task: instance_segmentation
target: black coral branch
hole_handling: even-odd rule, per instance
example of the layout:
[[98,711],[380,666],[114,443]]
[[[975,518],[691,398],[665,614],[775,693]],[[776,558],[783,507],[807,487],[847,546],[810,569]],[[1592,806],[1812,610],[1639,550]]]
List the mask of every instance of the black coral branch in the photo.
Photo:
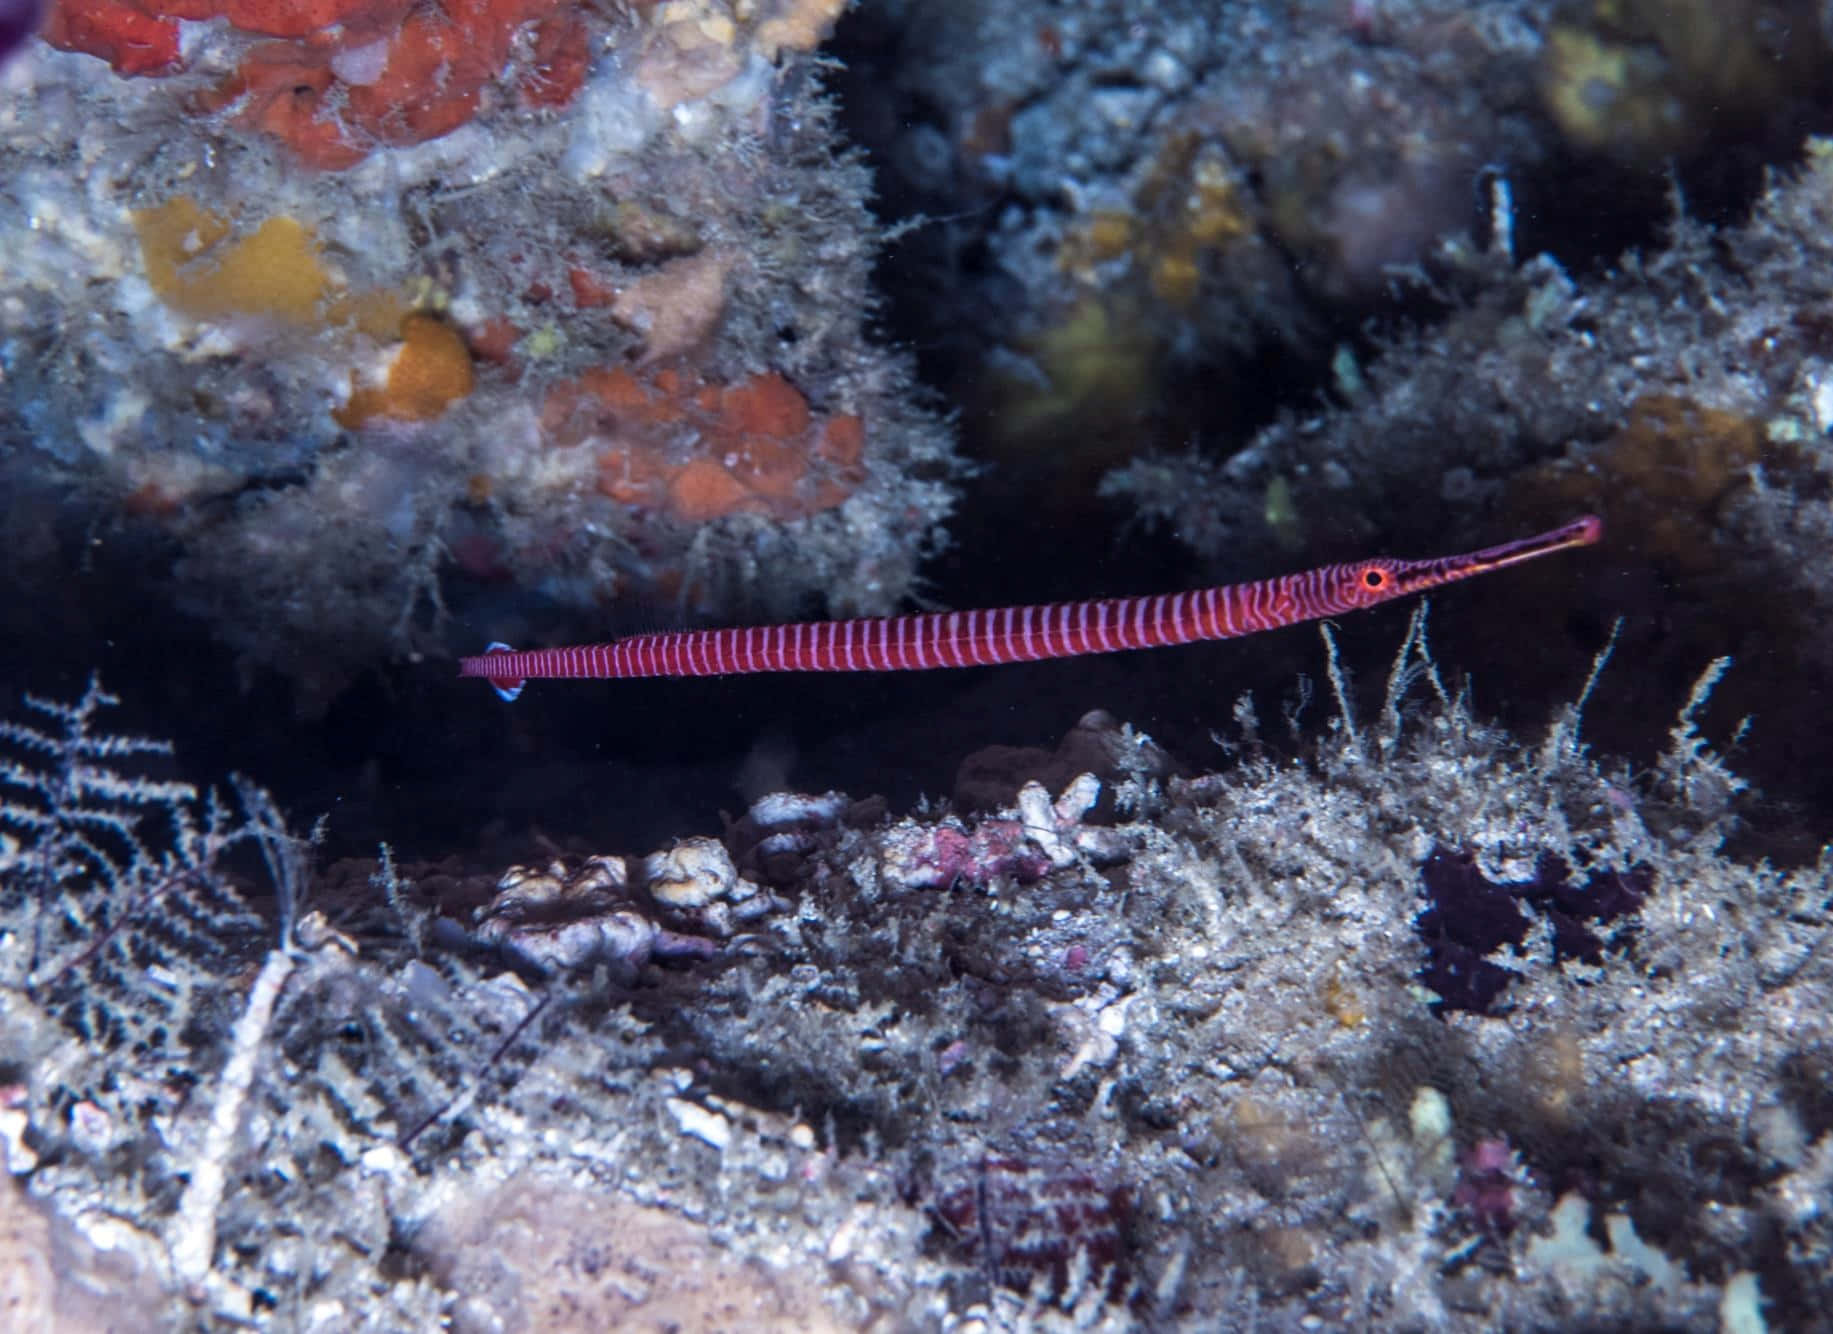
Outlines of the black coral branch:
[[276,816],[263,792],[253,803],[245,789],[240,814],[211,793],[151,772],[172,753],[165,741],[108,731],[100,716],[119,702],[92,677],[81,699],[70,705],[28,694],[24,702],[33,722],[0,721],[0,910],[29,920],[29,950],[6,952],[5,981],[34,989],[56,983],[117,945],[122,928],[132,921],[146,928],[137,963],[156,962],[161,955],[198,945],[206,955],[221,951],[223,940],[256,920],[218,873],[225,852],[244,841],[262,842]]

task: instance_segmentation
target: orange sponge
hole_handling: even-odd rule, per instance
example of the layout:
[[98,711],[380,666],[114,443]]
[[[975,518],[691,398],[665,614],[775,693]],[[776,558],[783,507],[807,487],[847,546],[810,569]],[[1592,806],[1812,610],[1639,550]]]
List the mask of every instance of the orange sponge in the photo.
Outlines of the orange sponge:
[[334,415],[339,424],[351,429],[379,416],[400,421],[426,421],[440,416],[452,403],[472,392],[473,374],[469,351],[460,335],[441,320],[425,314],[413,314],[402,321],[400,346],[395,350],[382,384],[358,389]]
[[725,388],[718,393],[718,414],[722,426],[742,436],[760,435],[783,440],[799,437],[808,430],[811,418],[806,399],[780,374],[771,372],[755,376],[739,385]]
[[701,523],[733,513],[763,508],[752,491],[726,468],[716,461],[704,458],[691,460],[677,471],[669,487],[670,506],[678,517],[692,523]]
[[[307,164],[331,170],[351,166],[378,144],[415,143],[448,133],[475,116],[485,89],[509,72],[527,105],[560,106],[583,84],[590,58],[592,30],[568,0],[446,0],[431,6],[411,0],[55,0],[44,33],[53,46],[100,56],[122,74],[168,74],[183,70],[178,21],[223,18],[238,31],[277,39],[251,46],[232,75],[194,99],[195,108],[206,113],[233,110],[238,122],[284,140]],[[516,44],[524,25],[532,25],[532,41]]]
[[864,422],[852,413],[817,419],[803,393],[778,372],[764,372],[732,385],[706,384],[676,368],[663,368],[646,378],[623,367],[590,371],[549,391],[540,417],[548,442],[563,449],[591,443],[598,451],[598,490],[621,504],[659,508],[688,523],[702,523],[737,512],[793,519],[841,504],[863,479]]
[[47,42],[60,49],[85,52],[103,58],[120,74],[132,76],[163,73],[176,69],[180,58],[179,26],[173,17],[156,16],[125,0],[82,0],[81,4],[68,1],[53,6],[42,32]]

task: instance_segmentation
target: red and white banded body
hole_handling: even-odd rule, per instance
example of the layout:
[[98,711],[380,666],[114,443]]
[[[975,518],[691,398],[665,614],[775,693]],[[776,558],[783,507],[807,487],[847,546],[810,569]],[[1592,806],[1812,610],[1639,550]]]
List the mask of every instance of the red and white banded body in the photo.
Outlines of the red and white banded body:
[[1602,521],[1589,514],[1548,532],[1460,555],[1417,560],[1377,558],[1333,565],[1259,581],[1162,595],[782,625],[642,634],[603,643],[521,650],[493,643],[484,654],[460,659],[460,676],[486,678],[506,698],[514,699],[528,678],[620,678],[798,671],[884,671],[977,666],[1180,644],[1233,637],[1351,612],[1601,539]]

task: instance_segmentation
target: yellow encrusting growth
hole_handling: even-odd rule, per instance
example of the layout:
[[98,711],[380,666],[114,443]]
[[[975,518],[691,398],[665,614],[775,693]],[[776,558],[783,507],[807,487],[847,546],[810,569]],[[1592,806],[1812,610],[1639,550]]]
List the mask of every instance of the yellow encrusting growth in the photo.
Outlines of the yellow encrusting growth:
[[1143,396],[1157,383],[1157,344],[1135,293],[1106,294],[1090,290],[1023,349],[1042,378],[1007,374],[995,381],[1004,396],[998,425],[1008,444],[1020,446],[1049,439],[1056,448],[1065,423],[1076,422],[1087,430],[1082,440],[1087,449],[1114,448],[1100,427],[1131,421]]
[[1015,343],[1024,361],[996,379],[996,424],[1007,448],[1022,449],[1046,442],[1056,450],[1066,429],[1076,430],[1090,445],[1077,451],[1083,460],[1122,456],[1129,447],[1114,440],[1114,431],[1133,428],[1160,389],[1171,343],[1190,318],[1203,310],[1205,283],[1231,249],[1254,240],[1258,228],[1248,192],[1220,148],[1195,131],[1172,131],[1123,198],[1117,196],[1091,208],[1066,229],[1055,259],[1077,290],[1048,320]]
[[1588,5],[1568,6],[1545,39],[1540,74],[1542,103],[1570,143],[1586,151],[1605,151],[1625,161],[1653,165],[1674,155],[1694,153],[1773,117],[1792,97],[1812,96],[1824,59],[1820,42],[1782,37],[1795,22],[1794,7],[1780,0],[1594,0]]
[[208,320],[236,316],[264,316],[299,325],[319,319],[329,283],[311,230],[292,217],[274,216],[237,238],[229,221],[182,196],[133,215],[148,280],[165,303],[195,319]]
[[1199,301],[1205,260],[1252,234],[1255,226],[1241,191],[1228,167],[1213,150],[1206,147],[1191,149],[1189,159],[1167,165],[1170,178],[1141,194],[1141,206],[1153,216],[1152,245],[1146,256],[1150,286],[1155,297],[1176,309],[1189,309]]
[[400,341],[379,384],[355,389],[347,403],[333,415],[341,426],[356,427],[376,417],[405,421],[426,421],[440,416],[453,402],[468,395],[474,386],[471,356],[463,338],[445,322],[428,314],[411,314],[401,321]]
[[1340,975],[1333,971],[1332,975],[1325,981],[1322,994],[1323,1009],[1343,1028],[1361,1027],[1368,1019],[1367,1007],[1354,988],[1345,983]]

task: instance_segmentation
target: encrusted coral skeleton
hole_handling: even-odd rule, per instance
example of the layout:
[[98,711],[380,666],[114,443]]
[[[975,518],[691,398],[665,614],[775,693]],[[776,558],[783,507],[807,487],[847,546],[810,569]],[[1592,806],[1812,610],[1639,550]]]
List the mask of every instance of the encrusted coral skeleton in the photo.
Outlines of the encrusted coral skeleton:
[[[705,959],[717,954],[739,924],[759,919],[780,905],[750,882],[740,879],[724,846],[713,839],[693,838],[643,860],[638,886],[632,886],[625,858],[593,855],[571,871],[558,863],[545,868],[513,867],[505,872],[491,901],[479,910],[473,934],[481,942],[497,947],[543,974],[598,964],[630,977],[653,958]],[[660,919],[698,928],[698,932],[671,929]]]
[[[225,0],[59,0],[47,31],[53,42],[162,77],[121,78],[100,61],[34,44],[6,68],[9,115],[0,120],[0,195],[32,241],[15,252],[0,310],[0,350],[9,389],[0,411],[9,484],[125,525],[110,585],[182,604],[250,665],[279,668],[316,712],[363,671],[419,654],[443,655],[456,617],[526,633],[531,606],[558,622],[639,604],[675,606],[678,616],[890,612],[909,590],[954,501],[952,443],[941,417],[913,400],[907,359],[869,338],[869,261],[877,243],[866,171],[841,148],[809,54],[839,12],[832,0],[594,6],[542,0],[473,0],[432,8],[393,0],[330,0],[301,7]],[[106,165],[64,174],[80,125],[159,126],[108,139]],[[35,547],[48,587],[71,552]],[[156,562],[127,554],[139,541],[170,545]]]

